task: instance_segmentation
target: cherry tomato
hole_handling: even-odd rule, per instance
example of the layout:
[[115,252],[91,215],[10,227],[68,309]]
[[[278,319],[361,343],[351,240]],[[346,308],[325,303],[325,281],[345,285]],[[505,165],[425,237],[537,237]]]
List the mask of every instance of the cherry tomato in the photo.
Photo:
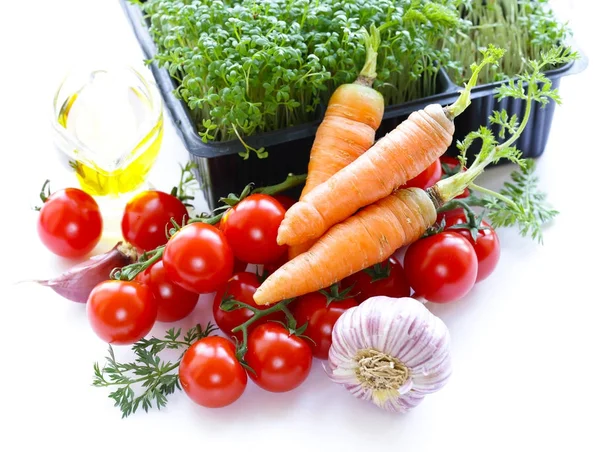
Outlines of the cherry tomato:
[[259,326],[249,335],[248,344],[248,350],[245,356],[246,362],[256,373],[249,372],[250,378],[260,387],[271,392],[284,392],[292,390],[304,382],[308,376],[312,365],[312,356],[310,347],[304,340],[292,334],[281,325],[273,322],[269,322]]
[[[214,319],[217,325],[223,332],[232,337],[235,336],[238,340],[242,340],[242,333],[238,332],[232,333],[232,329],[240,325],[253,316],[253,312],[247,308],[242,308],[229,311],[221,310],[220,305],[222,300],[227,297],[232,297],[236,300],[260,310],[270,308],[267,306],[257,306],[253,299],[253,296],[260,284],[259,280],[254,273],[246,272],[241,272],[236,274],[221,288],[216,292],[213,304],[213,313]],[[248,327],[249,333],[259,325],[271,320],[285,321],[285,315],[281,310],[257,320]]]
[[163,261],[160,260],[139,274],[136,278],[139,282],[148,286],[152,292],[158,304],[157,320],[163,322],[172,322],[180,320],[186,317],[193,311],[197,304],[199,297],[197,293],[188,291],[184,289],[170,280],[164,267]]
[[450,215],[446,215],[446,229],[460,234],[470,242],[474,249],[477,256],[478,268],[476,282],[482,281],[491,274],[499,262],[501,250],[498,236],[494,230],[486,221],[481,222],[482,229],[478,230],[476,242],[474,241],[469,229],[448,229],[452,226],[468,223],[467,222],[464,212],[461,208],[460,210]]
[[238,259],[234,258],[234,262],[233,271],[234,275],[236,273],[243,272],[247,269],[248,265],[247,263],[243,262]]
[[181,225],[188,214],[186,206],[175,196],[159,191],[145,191],[138,194],[127,203],[121,223],[123,238],[141,251],[149,251],[167,243],[166,230],[171,227],[171,218]]
[[352,287],[351,293],[357,302],[361,303],[367,299],[376,296],[385,296],[397,298],[410,296],[411,289],[406,279],[404,270],[400,262],[393,256],[383,263],[374,266],[356,273],[346,278],[342,283],[344,288]]
[[442,169],[441,164],[439,159],[437,159],[422,172],[414,178],[409,180],[403,187],[417,187],[423,189],[429,188],[439,181],[442,175]]
[[196,403],[202,406],[212,408],[224,407],[236,401],[243,393],[247,385],[247,376],[246,372],[235,356],[235,347],[231,342],[224,338],[216,336],[211,336],[200,340],[191,345],[182,358],[179,368],[179,376],[182,388],[189,397]]
[[[442,169],[442,179],[448,177],[457,173],[460,171],[465,171],[457,158],[445,155],[440,158]],[[458,198],[464,198],[469,196],[470,192],[469,188],[465,188],[462,194],[455,197]]]
[[141,339],[150,331],[156,320],[158,304],[149,287],[138,282],[128,281],[107,280],[97,285],[90,294],[87,303],[87,316],[92,328],[99,337],[109,343],[119,345],[132,344]]
[[436,223],[440,226],[443,219],[446,222],[449,217],[458,214],[464,210],[460,207],[447,211],[441,212],[437,214]]
[[279,201],[286,211],[289,210],[290,207],[298,201],[289,196],[280,194],[277,194],[273,196],[277,201]]
[[276,240],[278,229],[285,215],[285,210],[277,200],[270,196],[261,194],[252,194],[227,211],[221,221],[221,229],[230,244],[235,256],[242,261],[254,264],[263,264],[275,261],[286,251],[286,247],[278,245]]
[[188,224],[176,233],[168,242],[164,250],[163,261],[169,279],[189,291],[200,293],[209,293],[213,292],[226,282],[232,275],[233,271],[234,258],[230,247],[222,232],[213,226],[198,222]]
[[287,262],[288,262],[288,247],[286,246],[286,250],[280,257],[280,258],[273,262],[268,263],[263,266],[263,277],[267,276],[273,273]]
[[321,359],[327,359],[332,340],[332,333],[333,327],[338,318],[347,310],[358,305],[357,301],[352,297],[341,300],[333,300],[328,303],[328,298],[323,294],[318,292],[314,292],[299,297],[294,303],[293,314],[299,327],[307,323],[309,324],[303,334],[315,342],[307,341],[311,349],[314,357]]
[[82,257],[90,252],[98,243],[102,235],[103,221],[98,205],[92,196],[79,189],[73,188],[67,188],[56,192],[50,195],[41,208],[37,223],[38,234],[43,244],[53,253],[60,256],[70,258]]
[[405,274],[410,285],[418,295],[425,297],[428,301],[442,303],[454,301],[466,295],[474,285],[477,274],[477,256],[469,241],[461,235],[454,232],[445,231],[440,233],[420,239],[412,244],[407,248],[404,260]]

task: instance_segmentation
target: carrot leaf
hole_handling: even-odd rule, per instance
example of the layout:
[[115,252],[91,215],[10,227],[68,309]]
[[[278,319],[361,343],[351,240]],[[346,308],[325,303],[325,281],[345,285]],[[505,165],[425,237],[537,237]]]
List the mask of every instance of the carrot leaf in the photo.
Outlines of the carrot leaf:
[[[154,337],[136,342],[131,348],[135,356],[133,362],[123,363],[119,362],[115,356],[113,348],[109,345],[108,355],[105,363],[101,368],[98,362],[94,364],[94,371],[93,386],[117,388],[108,396],[114,400],[114,405],[120,409],[124,418],[136,412],[140,407],[147,412],[155,405],[159,410],[167,405],[167,397],[181,387],[177,370],[184,353],[195,341],[210,336],[217,328],[210,323],[203,329],[199,324],[192,328],[182,337],[181,329],[169,329],[162,339]],[[160,353],[166,350],[182,350],[180,358],[173,362],[162,359]]]
[[[487,211],[486,215],[490,220],[493,227],[504,227],[517,226],[521,235],[525,237],[529,236],[540,243],[543,243],[542,232],[542,226],[560,213],[546,203],[546,194],[540,191],[537,186],[538,180],[534,173],[536,165],[532,159],[526,159],[524,164],[520,169],[511,173],[511,181],[505,183],[498,196],[484,189],[487,195],[482,198],[482,204]],[[471,188],[481,191],[481,187],[472,184]]]
[[[481,149],[467,170],[441,180],[430,190],[434,192],[432,198],[438,200],[438,205],[443,205],[462,193],[466,187],[482,192],[487,196],[477,204],[487,209],[489,218],[495,227],[517,225],[522,236],[530,236],[542,243],[542,225],[559,213],[545,204],[545,195],[537,190],[537,178],[533,175],[534,169],[533,161],[523,158],[521,152],[515,145],[529,121],[533,103],[536,102],[544,106],[552,101],[560,104],[560,98],[557,91],[544,73],[545,68],[567,63],[576,59],[580,56],[568,47],[558,46],[540,54],[540,59],[527,62],[529,70],[513,79],[509,80],[498,88],[495,95],[499,99],[511,98],[524,100],[524,113],[521,119],[515,116],[509,118],[505,110],[493,112],[488,123],[500,126],[498,136],[504,140],[499,141],[491,129],[483,126],[471,132],[461,141],[457,142],[457,146],[460,151],[459,159],[462,165],[466,166],[467,160],[466,153],[476,140],[481,140]],[[495,163],[505,158],[521,168],[511,174],[511,180],[498,193],[475,184],[476,179],[488,165]]]
[[503,57],[505,50],[490,44],[487,49],[480,50],[483,56],[482,61],[478,64],[473,63],[471,66],[472,76],[466,84],[459,97],[454,103],[446,108],[447,113],[450,118],[454,118],[461,114],[471,103],[470,97],[471,91],[477,84],[478,76],[483,68],[488,65],[494,65]]

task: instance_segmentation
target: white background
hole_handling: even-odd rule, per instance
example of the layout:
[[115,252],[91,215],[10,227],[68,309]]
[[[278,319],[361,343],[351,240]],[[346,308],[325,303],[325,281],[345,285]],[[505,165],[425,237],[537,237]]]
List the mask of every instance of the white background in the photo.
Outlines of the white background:
[[[548,146],[538,165],[541,184],[561,216],[546,228],[544,246],[519,237],[514,230],[501,230],[502,256],[497,271],[458,303],[429,307],[449,325],[455,371],[448,385],[407,415],[392,415],[355,399],[328,381],[317,361],[307,382],[297,390],[283,395],[264,392],[251,384],[239,402],[221,410],[209,410],[194,405],[181,392],[172,397],[166,410],[137,414],[123,421],[104,391],[91,386],[93,361],[102,360],[107,348],[88,327],[84,306],[66,301],[48,290],[15,281],[56,275],[69,264],[50,255],[39,242],[35,230],[35,213],[30,210],[39,186],[47,176],[59,182],[64,177],[56,163],[51,144],[49,105],[58,81],[69,67],[87,61],[139,62],[142,54],[117,1],[46,0],[5,3],[0,13],[0,228],[2,264],[0,276],[0,450],[126,451],[207,450],[218,446],[260,451],[333,450],[465,451],[536,450],[599,451],[600,363],[598,317],[600,313],[598,219],[600,146],[597,137],[600,122],[597,1],[555,1],[556,8],[571,22],[578,43],[591,60],[586,72],[563,79],[561,88],[564,104],[557,108]],[[159,188],[168,190],[177,179],[178,165],[187,155],[171,124],[167,122],[163,149],[150,180]],[[491,169],[479,182],[490,187],[498,186],[511,168]],[[186,324],[205,319],[211,297],[204,298],[196,314]],[[114,238],[108,235],[96,251],[110,247]],[[162,324],[153,331],[159,335],[164,328]]]

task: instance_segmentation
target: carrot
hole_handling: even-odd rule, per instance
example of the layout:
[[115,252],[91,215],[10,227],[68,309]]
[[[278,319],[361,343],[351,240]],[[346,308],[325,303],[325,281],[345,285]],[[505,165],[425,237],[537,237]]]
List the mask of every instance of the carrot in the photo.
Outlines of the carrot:
[[381,200],[364,208],[355,215],[329,229],[313,246],[310,250],[289,261],[267,278],[254,294],[254,300],[259,305],[271,304],[284,299],[298,296],[325,288],[356,272],[380,262],[390,256],[399,248],[418,239],[436,220],[436,207],[427,193],[421,189],[412,187],[405,189],[401,189]]
[[[268,277],[254,294],[254,301],[260,305],[270,304],[328,287],[348,276],[386,259],[398,249],[419,239],[427,229],[435,224],[437,210],[442,207],[451,208],[450,201],[462,193],[466,187],[481,191],[489,198],[479,205],[500,214],[491,218],[493,228],[518,224],[521,234],[541,239],[541,225],[557,214],[543,205],[544,195],[536,190],[535,179],[531,175],[533,164],[530,159],[523,159],[521,153],[514,145],[527,126],[533,101],[546,105],[550,99],[560,102],[557,91],[552,89],[543,71],[546,66],[559,63],[563,64],[576,58],[577,54],[559,47],[547,53],[542,53],[542,62],[530,62],[531,70],[514,82],[503,85],[496,95],[499,99],[524,99],[526,104],[524,116],[516,130],[509,130],[511,136],[500,143],[490,128],[482,127],[468,134],[459,147],[461,164],[465,165],[467,150],[475,140],[481,140],[481,148],[469,168],[439,182],[425,191],[419,188],[402,188],[366,207],[344,221],[333,226],[307,251],[288,262]],[[487,166],[501,159],[506,159],[521,166],[523,173],[510,176],[512,180],[500,193],[478,186],[474,182]],[[500,135],[503,139],[506,129],[513,127],[507,122],[502,124]],[[505,111],[493,113],[495,118],[507,117]],[[523,84],[529,85],[525,94]],[[464,205],[461,199],[457,205]]]
[[[311,191],[357,158],[373,145],[376,131],[380,126],[384,111],[384,103],[383,96],[371,87],[376,77],[377,50],[380,43],[379,30],[372,25],[370,34],[363,28],[366,52],[365,63],[355,82],[341,85],[332,94],[323,120],[318,128],[310,154],[306,183],[300,197],[300,201]],[[292,258],[310,248],[315,241],[309,241],[289,248],[289,257]]]
[[503,55],[503,51],[491,46],[484,52],[484,58],[480,64],[472,67],[472,76],[456,102],[444,108],[438,104],[433,104],[414,112],[395,129],[380,140],[366,152],[311,191],[300,201],[289,209],[278,231],[277,240],[279,244],[295,245],[319,237],[332,226],[344,220],[361,208],[383,198],[408,181],[419,174],[445,152],[452,142],[454,130],[453,119],[465,110],[470,103],[470,91],[476,84],[478,74],[484,66],[494,62]]

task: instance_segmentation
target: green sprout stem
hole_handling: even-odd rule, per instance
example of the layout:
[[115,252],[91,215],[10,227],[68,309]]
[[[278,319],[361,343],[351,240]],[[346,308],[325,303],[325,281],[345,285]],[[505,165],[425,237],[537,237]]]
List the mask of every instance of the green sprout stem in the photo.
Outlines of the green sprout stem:
[[488,48],[482,51],[483,59],[479,65],[473,64],[471,65],[472,75],[462,91],[458,99],[451,105],[445,108],[446,113],[449,119],[454,119],[463,112],[471,103],[470,95],[472,90],[477,84],[478,76],[482,69],[489,64],[496,64],[503,56],[505,51],[490,44]]
[[377,65],[378,49],[381,42],[379,29],[373,25],[371,25],[369,33],[363,26],[360,31],[364,38],[364,43],[366,51],[365,63],[355,83],[363,84],[371,87],[377,76]]
[[244,141],[237,128],[233,123],[231,127],[238,139],[241,143],[245,149],[245,152],[240,152],[239,155],[244,158],[244,160],[248,159],[250,155],[250,151],[256,153],[257,157],[261,159],[268,157],[268,152],[266,152],[264,147],[259,148],[257,149],[251,146]]

